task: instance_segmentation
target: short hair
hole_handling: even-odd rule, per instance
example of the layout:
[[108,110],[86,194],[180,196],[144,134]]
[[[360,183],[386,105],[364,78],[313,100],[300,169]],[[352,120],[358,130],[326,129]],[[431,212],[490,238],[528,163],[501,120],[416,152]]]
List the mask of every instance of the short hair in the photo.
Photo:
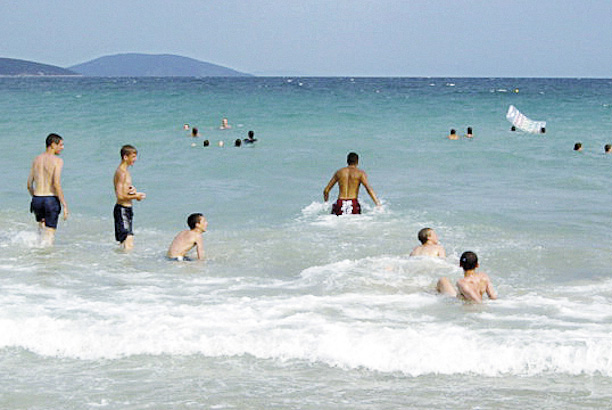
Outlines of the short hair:
[[472,134],[472,127],[468,127],[467,129],[467,133],[470,134]]
[[545,132],[546,134],[546,129],[547,128],[543,127],[540,129],[540,133],[544,134]]
[[476,268],[478,264],[478,258],[476,254],[474,252],[470,251],[466,251],[461,255],[460,260],[460,267],[461,267],[465,270],[472,270]]
[[121,158],[123,159],[124,156],[128,156],[132,154],[132,153],[136,153],[137,155],[137,149],[133,146],[128,144],[123,146],[122,147],[120,151]]
[[456,134],[456,130],[455,129],[451,129],[450,132],[450,134]]
[[208,139],[205,139],[203,142],[203,146],[206,147],[208,147],[210,143]]
[[204,216],[200,213],[194,213],[188,216],[187,223],[190,229],[194,229],[199,222],[201,217],[203,217]]
[[419,241],[423,244],[425,244],[429,238],[430,234],[430,232],[433,230],[430,228],[422,228],[418,233],[418,237]]
[[236,148],[237,147],[240,147],[242,143],[241,139],[236,139],[234,144]]
[[573,149],[576,151],[578,150],[582,147],[582,143],[578,142],[576,143],[575,144]]
[[51,133],[47,136],[46,141],[46,147],[50,147],[53,143],[60,144],[58,143],[64,139],[59,135],[54,133]]
[[192,129],[192,134],[193,136],[197,136],[198,132],[198,128],[194,127]]
[[608,152],[612,150],[612,144],[606,144],[604,147],[605,152]]
[[513,125],[512,125],[510,130],[512,131],[516,131],[516,127]]
[[249,139],[253,139],[254,135],[254,130],[253,132],[252,130],[248,132],[248,135]]
[[354,165],[358,163],[358,161],[359,157],[357,153],[352,152],[347,155],[347,164],[350,165]]

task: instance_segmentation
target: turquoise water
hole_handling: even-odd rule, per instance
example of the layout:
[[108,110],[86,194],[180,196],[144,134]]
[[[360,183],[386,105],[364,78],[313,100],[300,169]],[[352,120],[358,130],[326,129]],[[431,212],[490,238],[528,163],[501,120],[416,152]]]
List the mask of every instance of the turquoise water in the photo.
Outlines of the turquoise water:
[[[0,135],[5,147],[0,218],[0,370],[0,408],[287,408],[328,409],[433,408],[609,408],[612,370],[611,195],[609,185],[612,156],[603,155],[603,144],[612,143],[612,80],[562,79],[484,79],[258,78],[236,79],[0,79]],[[72,216],[60,223],[54,249],[40,248],[25,186],[32,158],[44,150],[44,138],[53,131],[65,137],[63,185]],[[119,252],[113,238],[113,173],[119,162],[119,148],[128,142],[139,148],[139,159],[131,170],[134,183],[148,198],[135,206],[135,251],[128,255]],[[362,191],[363,216],[332,218],[321,191],[350,151],[355,151],[384,207],[377,209]],[[464,250],[475,250],[501,298],[475,307],[435,296],[432,288],[440,275],[459,278],[458,257]],[[210,227],[205,235],[206,263],[168,263],[164,252],[191,212],[205,213]],[[425,225],[436,229],[449,257],[444,261],[406,257],[417,243],[416,234]],[[548,121],[544,136],[512,132],[504,116],[511,103],[532,119]],[[259,140],[255,146],[231,147],[233,139],[244,137],[252,129]],[[446,140],[450,127],[463,134],[471,125],[475,139]],[[182,128],[185,122],[199,128],[202,138],[192,140]],[[222,117],[227,117],[233,129],[219,130]],[[571,151],[575,141],[583,142],[584,152]],[[213,146],[203,148],[203,137]]]

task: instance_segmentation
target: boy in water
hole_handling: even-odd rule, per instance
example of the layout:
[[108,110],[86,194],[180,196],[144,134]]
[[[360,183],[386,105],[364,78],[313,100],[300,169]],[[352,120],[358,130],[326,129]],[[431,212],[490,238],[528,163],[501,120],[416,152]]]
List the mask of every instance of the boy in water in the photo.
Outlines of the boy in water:
[[476,268],[479,267],[477,255],[473,252],[467,251],[461,255],[460,264],[464,271],[464,277],[457,282],[457,291],[453,286],[449,280],[445,277],[442,278],[437,282],[437,292],[455,297],[459,297],[467,301],[482,302],[482,297],[485,291],[490,299],[497,299],[497,295],[487,274],[483,272],[476,272]]
[[207,229],[207,219],[200,213],[195,213],[188,216],[187,223],[190,229],[182,231],[175,237],[168,250],[167,256],[169,259],[178,261],[189,260],[185,255],[194,247],[196,247],[198,260],[203,260],[204,258],[203,240],[202,235]]
[[418,234],[418,238],[421,243],[422,244],[414,248],[410,255],[411,256],[427,256],[444,258],[446,257],[445,250],[442,245],[439,244],[439,240],[437,234],[433,229],[429,228],[422,228]]
[[61,173],[63,165],[63,160],[58,156],[64,148],[63,138],[57,134],[51,133],[46,137],[46,151],[35,158],[33,162],[27,182],[27,188],[32,198],[30,210],[35,214],[36,220],[38,222],[43,244],[49,245],[53,244],[60,212],[63,206],[64,212],[64,221],[68,218],[69,211],[63,194],[63,190],[61,186]]
[[113,212],[115,227],[115,238],[125,250],[131,250],[133,247],[133,225],[132,227],[133,218],[132,201],[135,199],[140,201],[146,198],[146,193],[138,192],[132,184],[131,175],[128,168],[134,164],[137,158],[137,152],[136,148],[130,145],[124,145],[121,149],[120,153],[122,160],[114,175],[114,184],[117,201]]

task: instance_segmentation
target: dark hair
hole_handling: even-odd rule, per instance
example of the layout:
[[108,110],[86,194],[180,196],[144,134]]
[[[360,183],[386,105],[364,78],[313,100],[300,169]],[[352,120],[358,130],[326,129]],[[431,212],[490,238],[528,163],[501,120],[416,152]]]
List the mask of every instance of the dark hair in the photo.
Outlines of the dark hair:
[[472,134],[472,127],[468,127],[467,129],[467,133],[470,134]]
[[418,233],[418,237],[419,241],[423,244],[425,244],[429,238],[430,232],[433,230],[430,228],[422,228]]
[[203,217],[204,216],[200,213],[194,213],[188,216],[187,223],[190,229],[194,229],[199,222],[201,217]]
[[543,126],[540,130],[541,133],[546,133],[546,128],[544,127]]
[[242,143],[241,139],[236,139],[234,145],[236,147],[240,147]]
[[132,154],[132,153],[136,153],[137,155],[137,150],[134,146],[130,145],[125,145],[121,147],[120,153],[122,160],[124,156],[128,156]]
[[204,147],[208,147],[209,145],[210,144],[208,139],[207,139],[203,141],[203,145]]
[[253,139],[254,135],[254,130],[253,132],[252,130],[248,132],[248,135],[249,139]]
[[358,163],[358,160],[359,158],[357,153],[352,152],[347,155],[347,164],[350,165],[354,165]]
[[51,133],[47,136],[46,141],[46,147],[50,147],[53,143],[60,144],[58,143],[64,139],[59,135],[54,133]]
[[607,144],[604,146],[604,150],[607,152],[611,150],[612,150],[612,146],[611,144]]
[[192,129],[192,136],[195,136],[193,137],[197,136],[198,132],[198,128],[194,127]]
[[478,258],[476,254],[474,252],[470,251],[466,251],[461,255],[460,260],[460,267],[461,267],[465,270],[472,270],[476,268],[478,264]]
[[513,125],[512,125],[510,130],[512,131],[516,131],[516,127]]
[[456,133],[455,129],[451,129],[450,132],[451,136],[453,134],[457,134]]
[[574,147],[574,151],[578,151],[581,147],[582,149],[582,143],[580,142],[576,142],[578,143],[575,143]]

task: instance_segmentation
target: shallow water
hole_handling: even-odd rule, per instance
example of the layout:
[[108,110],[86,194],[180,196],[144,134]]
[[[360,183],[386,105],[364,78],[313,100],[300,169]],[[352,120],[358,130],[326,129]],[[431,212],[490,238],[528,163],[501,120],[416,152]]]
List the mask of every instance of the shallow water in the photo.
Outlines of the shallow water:
[[[609,168],[612,158],[603,154],[603,145],[612,141],[612,80],[279,78],[215,79],[13,79],[0,79],[0,134],[7,148],[0,185],[4,205],[0,213],[0,386],[1,408],[218,408],[378,409],[383,408],[609,408],[612,370],[612,302]],[[63,185],[72,216],[60,224],[54,249],[39,246],[25,184],[31,160],[44,149],[44,137],[54,131],[65,137]],[[131,171],[135,184],[148,198],[135,206],[135,251],[123,255],[113,241],[113,172],[119,162],[119,148],[127,142],[139,148],[139,159]],[[344,165],[347,152],[356,151],[384,207],[377,209],[362,191],[363,215],[339,218],[328,214],[331,206],[322,202],[322,191],[334,170]],[[458,256],[467,249],[478,253],[481,267],[492,279],[501,298],[476,307],[434,295],[434,284],[441,275],[459,279]],[[170,263],[163,256],[170,242],[191,212],[204,212],[210,223],[205,235],[206,263]],[[435,227],[448,254],[446,261],[406,257],[415,245],[419,228]],[[549,121],[545,135],[511,133],[504,114],[511,103],[533,119]],[[253,129],[259,141],[252,147],[233,148],[230,142]],[[462,134],[467,126],[474,127],[474,140],[449,141],[445,137],[451,127]],[[203,137],[193,140],[181,129],[184,122],[198,127]],[[234,128],[219,131],[221,117],[227,117]],[[583,141],[585,152],[572,152],[574,141]],[[203,149],[204,137],[214,145]]]

